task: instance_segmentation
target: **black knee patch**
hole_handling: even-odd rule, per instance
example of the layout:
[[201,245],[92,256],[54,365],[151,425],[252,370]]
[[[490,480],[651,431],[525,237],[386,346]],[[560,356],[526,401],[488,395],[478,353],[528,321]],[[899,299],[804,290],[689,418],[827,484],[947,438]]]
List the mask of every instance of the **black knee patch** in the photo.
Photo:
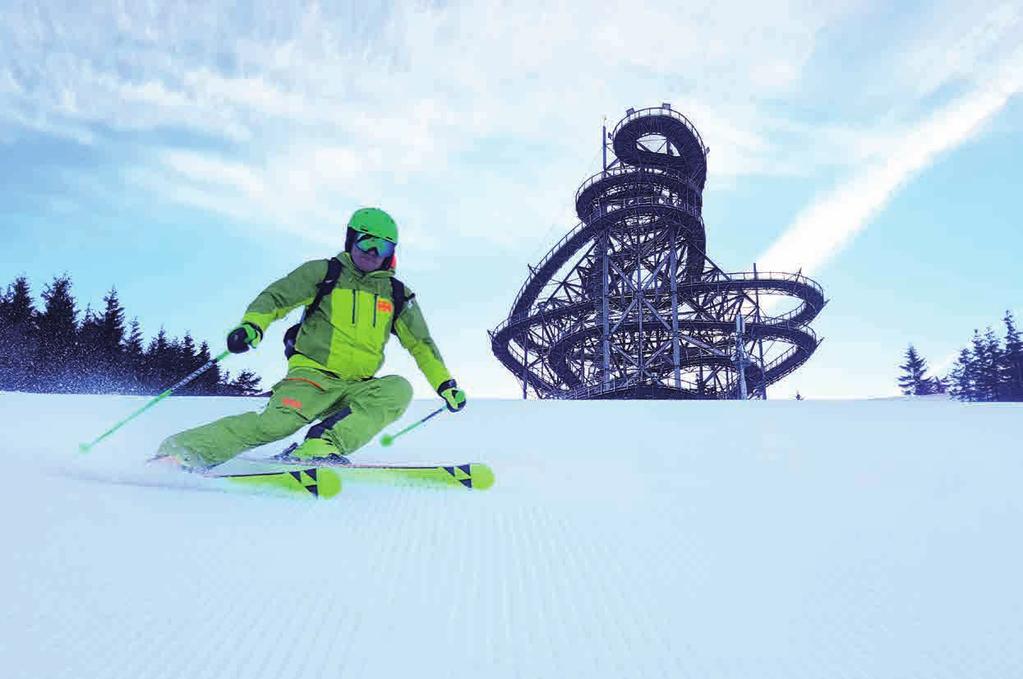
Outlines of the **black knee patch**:
[[351,414],[351,409],[346,407],[310,428],[306,435],[305,439],[314,438],[321,438],[325,431],[331,428],[344,418]]

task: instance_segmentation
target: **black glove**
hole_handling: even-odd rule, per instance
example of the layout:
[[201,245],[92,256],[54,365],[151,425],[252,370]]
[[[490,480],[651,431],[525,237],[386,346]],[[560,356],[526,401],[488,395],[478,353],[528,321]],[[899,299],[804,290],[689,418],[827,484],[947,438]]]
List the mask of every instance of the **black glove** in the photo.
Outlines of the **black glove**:
[[242,353],[248,351],[250,347],[255,348],[261,340],[263,335],[262,330],[253,324],[248,322],[244,322],[231,331],[227,337],[227,346],[229,351],[233,353]]
[[466,401],[466,396],[464,391],[457,387],[455,380],[449,380],[438,386],[438,393],[446,402],[449,412],[455,412],[460,411],[465,407]]

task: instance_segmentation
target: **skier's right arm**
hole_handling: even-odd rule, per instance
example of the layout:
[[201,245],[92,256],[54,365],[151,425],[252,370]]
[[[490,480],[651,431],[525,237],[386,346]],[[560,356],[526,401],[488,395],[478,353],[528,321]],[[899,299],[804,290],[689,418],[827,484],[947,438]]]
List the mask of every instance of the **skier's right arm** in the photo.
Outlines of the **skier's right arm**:
[[325,277],[327,270],[327,260],[315,260],[305,263],[284,277],[276,281],[263,290],[248,307],[241,322],[252,324],[263,334],[271,323],[282,318],[295,308],[311,304],[316,295],[318,285]]

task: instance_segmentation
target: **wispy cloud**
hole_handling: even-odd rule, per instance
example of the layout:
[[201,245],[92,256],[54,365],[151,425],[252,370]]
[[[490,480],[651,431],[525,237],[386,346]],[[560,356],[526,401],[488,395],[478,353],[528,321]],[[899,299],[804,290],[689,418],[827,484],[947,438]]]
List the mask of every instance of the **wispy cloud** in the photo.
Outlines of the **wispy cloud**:
[[[595,13],[582,1],[494,7],[490,2],[458,2],[441,5],[399,3],[371,15],[357,4],[269,6],[254,15],[219,5],[196,7],[125,5],[84,10],[77,6],[10,6],[0,12],[0,72],[8,73],[0,115],[15,126],[74,135],[83,129],[105,138],[120,131],[188,132],[228,145],[213,149],[183,142],[182,156],[168,156],[164,134],[142,166],[131,169],[131,177],[164,177],[166,196],[252,219],[291,215],[306,224],[334,213],[339,197],[366,201],[401,193],[409,196],[410,210],[437,214],[429,202],[464,200],[456,186],[472,182],[480,165],[458,162],[483,140],[503,140],[521,154],[500,166],[500,174],[535,195],[543,192],[538,181],[563,188],[579,181],[578,150],[592,145],[600,114],[639,104],[660,102],[667,91],[705,102],[702,126],[722,142],[715,158],[720,174],[764,171],[765,135],[747,125],[759,103],[792,90],[814,48],[816,33],[844,11],[792,0],[772,9],[735,2],[656,6],[616,2]],[[553,206],[528,201],[520,231],[546,228]],[[210,172],[223,180],[225,155],[234,163],[230,176],[247,175],[248,189],[218,179],[200,188],[196,180]],[[481,201],[493,212],[477,224],[501,219],[493,200]],[[195,167],[192,176],[177,167],[186,156]],[[474,233],[483,238],[506,233],[481,227]],[[200,166],[196,154],[209,154],[209,164]],[[589,114],[592,129],[579,124]],[[558,208],[570,199],[560,193]]]
[[983,124],[1004,108],[1009,99],[1023,90],[1023,50],[1011,54],[991,74],[991,79],[936,111],[907,132],[903,137],[886,148],[882,158],[812,203],[799,214],[793,223],[777,241],[756,260],[764,270],[802,270],[805,274],[818,270],[846,246],[890,200],[905,183],[931,164],[943,153],[960,145],[979,131]]
[[[262,5],[257,13],[213,2],[199,6],[121,4],[106,6],[12,4],[0,9],[0,131],[11,137],[25,128],[93,144],[132,132],[136,163],[123,169],[126,177],[165,198],[241,220],[264,223],[319,241],[335,234],[339,214],[355,203],[384,202],[400,194],[405,214],[459,233],[504,244],[548,230],[552,215],[570,214],[571,193],[588,171],[579,161],[595,150],[600,115],[669,100],[694,119],[711,148],[712,183],[752,175],[813,174],[823,167],[855,172],[853,179],[807,208],[786,236],[764,256],[764,263],[813,269],[841,248],[902,183],[1003,105],[1005,99],[978,86],[940,112],[904,115],[939,89],[998,59],[1019,29],[1019,6],[1001,2],[985,12],[948,3],[947,11],[909,19],[922,27],[890,50],[899,61],[875,65],[871,81],[890,84],[888,94],[911,100],[874,112],[878,124],[844,120],[840,111],[856,96],[830,74],[815,73],[816,57],[850,17],[872,10],[854,0],[825,3],[791,0],[768,4],[736,0],[676,3],[611,2],[597,12],[581,1],[495,5],[487,2],[397,3],[367,10],[362,3]],[[822,115],[799,116],[809,76],[831,86],[817,94],[834,102]],[[484,161],[480,148],[507,148],[499,157]]]

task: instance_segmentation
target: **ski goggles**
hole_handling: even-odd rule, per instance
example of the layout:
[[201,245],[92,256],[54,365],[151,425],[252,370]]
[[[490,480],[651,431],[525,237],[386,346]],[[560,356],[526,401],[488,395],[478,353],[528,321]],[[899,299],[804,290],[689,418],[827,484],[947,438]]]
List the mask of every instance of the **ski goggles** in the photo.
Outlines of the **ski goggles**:
[[365,234],[358,237],[355,243],[356,247],[363,252],[368,253],[375,250],[378,257],[389,257],[394,254],[396,245],[392,242],[380,237],[374,236],[369,234]]

